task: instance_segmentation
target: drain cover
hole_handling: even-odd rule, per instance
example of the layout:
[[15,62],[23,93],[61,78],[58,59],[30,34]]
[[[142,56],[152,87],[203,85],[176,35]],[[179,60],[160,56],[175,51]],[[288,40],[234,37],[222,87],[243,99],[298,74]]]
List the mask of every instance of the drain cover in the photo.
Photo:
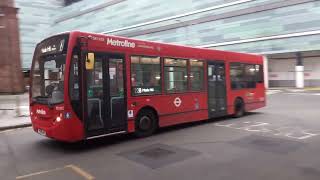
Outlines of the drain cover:
[[133,150],[120,153],[119,155],[126,158],[127,159],[143,165],[153,169],[158,168],[172,164],[181,161],[188,159],[201,153],[199,153],[199,152],[186,149],[173,146],[171,146],[163,144],[154,144],[149,146]]
[[166,156],[168,156],[175,153],[174,151],[166,150],[168,149],[158,148],[155,148],[151,149],[144,151],[140,153],[139,154],[148,158],[159,159],[157,158],[162,158]]

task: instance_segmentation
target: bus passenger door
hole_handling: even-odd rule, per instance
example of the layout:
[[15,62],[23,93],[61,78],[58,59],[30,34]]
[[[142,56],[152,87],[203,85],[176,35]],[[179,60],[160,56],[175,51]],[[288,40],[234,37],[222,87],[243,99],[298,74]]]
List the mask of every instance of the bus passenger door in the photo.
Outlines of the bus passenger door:
[[126,108],[124,86],[124,55],[101,53],[92,53],[91,58],[88,54],[86,61],[87,61],[85,74],[86,84],[86,95],[85,108],[86,116],[85,120],[86,137],[88,138],[101,135],[118,132],[126,130]]
[[121,131],[126,129],[126,109],[124,85],[125,70],[124,69],[124,60],[125,56],[123,55],[113,54],[109,54],[107,58],[108,65],[107,80],[106,84],[110,85],[109,86],[108,89],[105,94],[106,98],[109,102],[108,107],[109,105],[109,113],[108,117],[109,119],[107,128],[112,131]]
[[221,61],[208,61],[208,108],[209,118],[212,118],[227,115],[226,98],[226,88],[225,67],[225,63]]

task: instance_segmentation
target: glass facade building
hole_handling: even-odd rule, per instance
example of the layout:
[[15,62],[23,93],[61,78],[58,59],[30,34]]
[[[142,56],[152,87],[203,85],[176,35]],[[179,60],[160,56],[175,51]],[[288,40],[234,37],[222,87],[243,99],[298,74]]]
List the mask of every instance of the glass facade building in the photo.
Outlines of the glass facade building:
[[[59,32],[77,30],[104,33],[154,41],[187,45],[226,50],[260,54],[265,55],[271,63],[277,63],[275,54],[289,53],[287,60],[292,59],[293,67],[296,66],[295,57],[291,53],[300,52],[312,52],[317,60],[317,52],[320,48],[320,1],[314,0],[175,0],[171,1],[161,0],[150,1],[146,0],[84,0],[65,6],[63,0],[31,0],[27,2],[22,0],[16,0],[16,5],[19,9],[22,58],[23,68],[29,68],[35,44],[45,37]],[[278,67],[270,63],[269,70],[273,72],[272,67]],[[275,82],[276,86],[281,86],[281,83]],[[308,75],[313,76],[312,69]],[[283,67],[287,71],[287,66]]]

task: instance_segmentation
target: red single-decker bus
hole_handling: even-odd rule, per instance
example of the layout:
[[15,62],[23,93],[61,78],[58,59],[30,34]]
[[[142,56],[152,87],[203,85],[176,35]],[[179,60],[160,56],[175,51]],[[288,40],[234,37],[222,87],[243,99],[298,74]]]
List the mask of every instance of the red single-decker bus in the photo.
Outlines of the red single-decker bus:
[[38,44],[35,50],[31,73],[30,102],[30,115],[34,131],[42,135],[61,141],[72,142],[104,136],[116,134],[133,132],[140,137],[151,135],[158,128],[183,123],[204,120],[229,115],[237,117],[243,116],[245,112],[264,107],[266,102],[263,78],[263,57],[255,55],[198,48],[145,41],[101,34],[72,31],[47,38]]

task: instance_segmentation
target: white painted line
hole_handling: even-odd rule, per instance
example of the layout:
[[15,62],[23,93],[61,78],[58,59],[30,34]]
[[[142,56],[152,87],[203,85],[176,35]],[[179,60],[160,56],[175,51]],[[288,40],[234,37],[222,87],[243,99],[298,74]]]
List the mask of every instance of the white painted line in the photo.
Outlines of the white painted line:
[[16,177],[16,179],[24,179],[34,176],[48,173],[58,171],[63,169],[66,167],[61,167],[63,168],[57,168],[45,171],[42,171],[38,172],[25,175]]
[[306,90],[302,89],[287,89],[287,91],[294,92],[304,92]]
[[225,124],[215,123],[215,126],[227,127],[231,127],[234,123],[229,124]]
[[307,95],[316,96],[320,96],[320,93],[286,93],[284,94],[295,95],[306,95],[309,96]]
[[16,179],[24,179],[32,177],[37,175],[46,174],[52,172],[58,171],[69,168],[82,177],[87,180],[94,180],[95,178],[95,177],[86,172],[80,168],[72,164],[68,165],[66,165],[66,166],[53,169],[49,170],[36,172],[21,176],[17,176]]
[[4,29],[6,27],[4,26],[0,26],[0,29]]
[[[265,126],[270,124],[268,123],[259,123],[257,124],[248,126],[248,127],[243,130],[245,130],[251,132],[266,132],[271,131],[264,128],[260,128],[261,126]],[[257,126],[258,128],[258,129],[256,128]]]
[[287,137],[293,138],[301,140],[309,138],[315,136],[319,135],[317,134],[315,134],[302,131],[303,134],[306,134],[302,136],[295,136],[291,134],[286,134]]
[[210,7],[194,11],[178,15],[168,17],[155,20],[147,22],[134,25],[125,27],[123,28],[119,28],[114,30],[102,32],[100,32],[104,34],[127,30],[135,28],[140,27],[157,23],[170,20],[176,19],[192,15],[209,11],[219,9],[236,5],[253,1],[256,1],[254,0],[239,0],[233,2],[227,3],[220,5]]
[[282,92],[281,90],[267,90],[266,93],[268,95],[270,95]]
[[[253,122],[247,121],[245,122],[238,122],[230,124],[216,123],[215,122],[215,126],[227,127],[228,128],[247,131],[249,132],[260,133],[267,133],[276,136],[280,136],[288,138],[300,140],[304,140],[312,137],[320,135],[320,134],[315,133],[314,130],[307,130],[299,127],[279,126],[277,129],[273,124],[264,122]],[[309,132],[312,131],[313,133]]]

